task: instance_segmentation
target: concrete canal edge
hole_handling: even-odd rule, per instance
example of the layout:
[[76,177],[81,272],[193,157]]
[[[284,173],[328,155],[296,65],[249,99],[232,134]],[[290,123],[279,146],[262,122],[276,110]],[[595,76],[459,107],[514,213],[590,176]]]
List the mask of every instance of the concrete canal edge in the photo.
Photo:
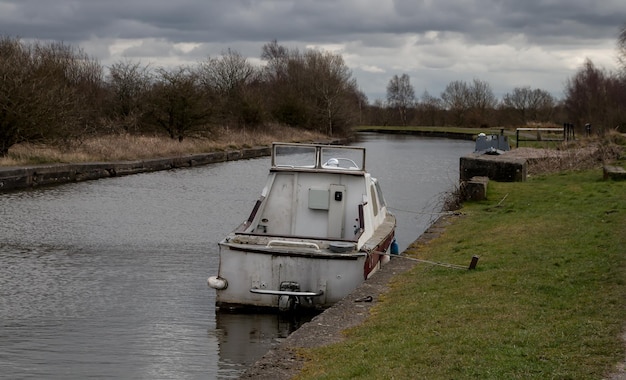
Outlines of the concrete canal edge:
[[[288,380],[295,376],[303,367],[305,360],[297,351],[304,349],[320,347],[339,342],[343,339],[343,331],[361,324],[368,318],[371,308],[378,303],[380,298],[389,288],[391,280],[396,276],[409,270],[415,266],[417,262],[405,259],[400,255],[394,257],[371,277],[364,282],[349,295],[302,326],[291,334],[276,346],[272,348],[260,359],[243,373],[240,378],[247,379]],[[440,235],[456,216],[452,214],[447,214],[439,217],[411,246],[423,244]],[[370,297],[372,302],[359,302]]]
[[91,163],[56,164],[21,167],[8,167],[0,168],[0,192],[31,188],[112,177],[164,170],[198,166],[228,161],[266,156],[270,155],[272,149],[268,146],[237,150],[199,154],[193,154],[173,157],[130,161]]
[[[128,161],[76,163],[67,164],[63,163],[57,164],[36,165],[21,167],[0,167],[0,193],[10,191],[69,183],[157,171],[200,166],[229,161],[262,157],[271,155],[271,146],[261,146],[234,150],[184,155],[170,157]],[[345,139],[337,139],[316,143],[325,143],[331,145],[344,144],[349,141]]]
[[[226,151],[184,155],[171,157],[129,161],[34,165],[22,167],[0,167],[0,192],[4,192],[46,186],[149,172],[199,166],[229,161],[267,156],[271,155],[271,147],[267,146],[257,147]],[[522,181],[526,179],[526,160],[496,156],[477,155],[473,154],[461,158],[460,176],[463,181],[475,176],[486,176],[491,179],[509,181]],[[332,144],[344,144],[347,140],[333,140],[325,143]],[[453,137],[449,134],[445,137]]]

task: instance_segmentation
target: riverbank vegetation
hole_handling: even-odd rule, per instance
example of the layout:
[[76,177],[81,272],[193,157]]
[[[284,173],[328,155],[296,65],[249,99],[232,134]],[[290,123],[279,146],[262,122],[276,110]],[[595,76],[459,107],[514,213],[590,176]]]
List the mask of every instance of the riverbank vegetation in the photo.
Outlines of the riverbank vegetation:
[[212,138],[190,138],[180,142],[159,134],[151,135],[137,135],[124,133],[112,135],[86,137],[79,140],[74,140],[63,146],[55,144],[22,143],[14,146],[6,157],[0,157],[0,166],[18,166],[55,163],[96,162],[105,162],[146,159],[164,157],[179,156],[189,154],[222,151],[268,145],[275,141],[294,142],[305,142],[323,141],[327,139],[326,135],[308,131],[297,130],[283,126],[276,125],[260,130],[255,130],[244,133],[232,133],[226,130],[216,130]]
[[626,182],[603,181],[601,168],[592,170],[570,171],[534,176],[525,183],[489,183],[488,200],[466,203],[442,235],[426,244],[409,248],[405,255],[433,261],[467,265],[475,254],[480,257],[477,269],[464,271],[422,264],[395,279],[390,290],[373,309],[372,315],[364,325],[349,330],[343,343],[301,352],[308,360],[300,379],[369,378],[422,379],[543,379],[547,378],[576,379],[606,378],[624,358],[624,343],[621,338],[626,310],[626,258],[623,254],[626,238]]
[[116,62],[105,70],[101,65],[78,48],[57,42],[24,42],[17,38],[0,36],[0,156],[9,156],[11,148],[20,143],[44,143],[65,148],[89,138],[128,134],[136,136],[165,136],[180,142],[190,138],[212,139],[226,131],[241,139],[251,132],[263,132],[278,125],[305,133],[315,133],[327,136],[344,136],[350,133],[351,126],[358,124],[358,105],[365,101],[341,55],[315,50],[290,50],[273,41],[261,48],[262,67],[256,67],[237,52],[228,50],[219,57],[210,58],[191,66],[165,68],[129,61]]

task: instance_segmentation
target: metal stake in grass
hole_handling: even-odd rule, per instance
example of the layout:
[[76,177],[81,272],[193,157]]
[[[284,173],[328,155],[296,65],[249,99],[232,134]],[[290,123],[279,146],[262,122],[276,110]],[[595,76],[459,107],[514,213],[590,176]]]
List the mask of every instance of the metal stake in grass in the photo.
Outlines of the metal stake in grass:
[[474,255],[472,258],[472,259],[468,268],[470,270],[471,270],[475,269],[479,259],[479,256]]

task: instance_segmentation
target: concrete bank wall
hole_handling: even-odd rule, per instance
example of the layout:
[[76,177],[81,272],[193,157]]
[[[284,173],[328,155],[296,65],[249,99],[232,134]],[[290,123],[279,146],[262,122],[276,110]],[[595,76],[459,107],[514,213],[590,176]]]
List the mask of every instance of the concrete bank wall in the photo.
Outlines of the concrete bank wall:
[[525,181],[527,177],[527,170],[528,164],[525,158],[507,156],[507,154],[499,155],[492,155],[477,153],[473,153],[460,158],[460,177],[461,181],[467,181],[474,177],[486,177],[492,180],[503,182],[516,182]]
[[221,152],[215,152],[203,154],[194,154],[174,157],[144,160],[98,163],[53,164],[22,167],[17,168],[13,167],[0,168],[0,192],[16,190],[103,178],[188,167],[198,166],[234,160],[269,156],[271,152],[271,146]]

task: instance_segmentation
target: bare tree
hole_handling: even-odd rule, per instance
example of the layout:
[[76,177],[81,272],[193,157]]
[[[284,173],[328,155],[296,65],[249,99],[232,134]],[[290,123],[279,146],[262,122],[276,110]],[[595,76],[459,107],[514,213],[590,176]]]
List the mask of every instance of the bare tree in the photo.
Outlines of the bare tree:
[[491,115],[498,102],[489,84],[478,79],[474,79],[471,85],[463,81],[454,81],[448,84],[441,96],[444,105],[448,111],[453,116],[455,125],[470,125],[479,126],[488,125],[491,120]]
[[263,72],[263,84],[265,95],[264,100],[265,106],[276,122],[286,124],[290,126],[306,128],[310,126],[312,118],[311,102],[309,98],[306,76],[306,68],[304,56],[296,49],[291,50],[281,45],[274,39],[273,41],[263,46],[261,58],[267,62]]
[[90,59],[82,51],[60,43],[52,43],[44,44],[37,42],[26,44],[16,38],[2,37],[0,41],[0,156],[7,155],[10,147],[20,142],[52,141],[61,139],[67,142],[70,137],[80,135],[95,128],[99,100],[102,87],[102,69],[98,63]]
[[351,72],[345,64],[341,55],[315,50],[308,50],[304,55],[305,67],[308,74],[312,98],[314,102],[314,118],[320,120],[320,124],[325,126],[323,132],[330,136],[345,130],[348,125],[352,123],[352,111],[355,107],[350,104],[351,96],[357,93],[356,82],[352,77]]
[[457,80],[449,83],[441,94],[441,98],[445,107],[452,115],[454,119],[454,124],[459,125],[464,125],[466,113],[470,108],[469,98],[470,100],[470,89],[466,82]]
[[219,94],[228,96],[236,93],[251,82],[254,79],[255,71],[254,67],[248,62],[246,58],[236,51],[228,49],[218,58],[210,58],[205,62],[201,62],[199,70],[201,83],[205,86],[215,89]]
[[269,43],[265,44],[262,49],[261,59],[267,62],[264,72],[268,76],[268,80],[274,81],[284,78],[287,74],[287,68],[290,54],[287,48],[278,44],[278,40],[274,39]]
[[539,89],[532,89],[528,86],[514,88],[512,92],[504,95],[503,100],[503,105],[507,108],[514,110],[518,117],[518,122],[523,125],[530,121],[549,121],[550,116],[556,104],[554,97],[546,91]]
[[617,45],[617,49],[618,61],[621,67],[622,74],[626,76],[626,22],[622,27],[618,36]]
[[385,102],[380,99],[376,99],[372,104],[367,107],[366,106],[368,117],[367,123],[370,125],[381,126],[386,126],[391,124],[391,117],[389,108],[385,106]]
[[407,125],[407,111],[415,106],[415,95],[413,86],[410,83],[410,77],[406,74],[402,74],[401,76],[395,75],[392,77],[387,86],[387,101],[389,106],[397,110],[401,121],[402,125]]
[[133,62],[126,60],[112,64],[109,70],[108,82],[110,96],[109,101],[109,111],[114,120],[121,125],[126,132],[134,132],[138,130],[140,121],[145,111],[146,97],[150,88],[152,76],[148,66],[141,65],[139,62]]
[[617,126],[623,126],[626,121],[626,105],[624,101],[626,94],[626,77],[609,73],[604,70],[597,68],[588,58],[582,67],[572,78],[568,79],[565,90],[565,105],[569,118],[580,126],[587,123],[594,125],[593,130],[601,132],[609,128],[613,129]]
[[198,70],[200,83],[203,85],[206,94],[215,95],[214,102],[220,113],[227,123],[232,122],[238,123],[246,121],[241,117],[248,113],[253,102],[248,91],[255,80],[257,76],[257,70],[250,64],[246,58],[234,50],[228,49],[220,57],[214,58],[209,58],[207,61],[200,63]]
[[568,114],[577,125],[583,125],[588,123],[598,125],[604,124],[604,114],[608,99],[606,95],[606,85],[607,75],[603,70],[596,68],[592,61],[587,59],[584,63],[582,68],[571,78],[567,81],[565,89],[565,104]]
[[180,67],[169,71],[163,68],[158,69],[156,80],[151,90],[150,109],[148,116],[151,121],[164,129],[172,139],[177,139],[181,142],[187,136],[194,132],[202,131],[208,120],[209,114],[196,71],[186,67]]
[[491,124],[493,112],[498,103],[489,83],[474,78],[472,84],[469,88],[469,107],[471,112],[471,116],[469,122],[470,125],[479,126],[487,126]]
[[421,124],[425,125],[434,126],[439,124],[438,120],[442,109],[442,100],[431,95],[428,91],[424,91],[417,105],[417,109],[421,123]]
[[469,103],[470,107],[478,109],[482,111],[491,109],[495,108],[498,102],[488,82],[482,81],[478,79],[473,79],[472,85],[469,88]]
[[331,52],[326,52],[313,49],[307,50],[302,53],[296,49],[290,50],[281,45],[275,40],[263,46],[261,58],[267,62],[262,79],[262,85],[264,89],[264,103],[275,121],[296,127],[316,130],[329,135],[343,134],[348,131],[348,127],[355,124],[359,116],[359,110],[362,105],[358,89],[349,69],[345,64],[342,56]]

